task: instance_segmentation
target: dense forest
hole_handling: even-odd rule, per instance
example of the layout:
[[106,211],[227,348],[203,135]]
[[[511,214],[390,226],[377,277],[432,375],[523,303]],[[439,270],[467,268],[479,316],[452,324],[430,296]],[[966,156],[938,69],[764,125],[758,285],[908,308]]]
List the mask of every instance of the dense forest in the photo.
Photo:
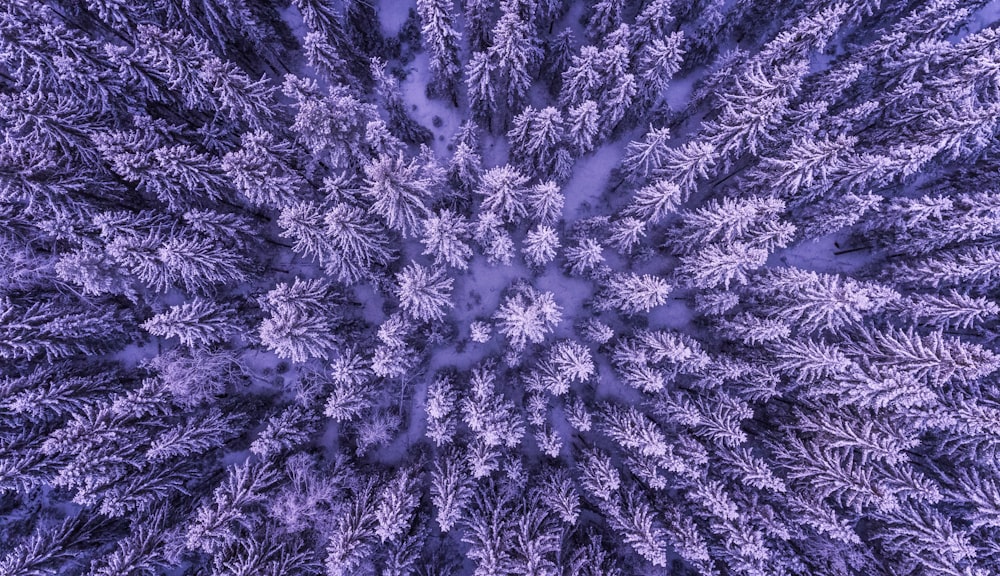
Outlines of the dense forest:
[[504,576],[992,576],[1000,569],[1000,0],[0,0],[0,576]]

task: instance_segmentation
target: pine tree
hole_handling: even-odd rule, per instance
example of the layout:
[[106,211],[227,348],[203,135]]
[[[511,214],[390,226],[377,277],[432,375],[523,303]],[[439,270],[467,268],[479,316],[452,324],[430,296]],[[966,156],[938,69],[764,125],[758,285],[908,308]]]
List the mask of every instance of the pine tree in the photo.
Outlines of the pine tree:
[[93,561],[91,572],[94,576],[115,576],[132,573],[154,573],[169,566],[166,550],[169,538],[169,534],[165,525],[166,509],[160,508],[132,526],[135,526],[130,534],[118,542],[114,550],[103,558]]
[[576,489],[575,484],[566,471],[561,470],[546,478],[540,492],[541,501],[565,523],[573,526],[579,517],[580,511],[579,495]]
[[511,155],[521,167],[543,176],[550,176],[554,174],[558,165],[560,153],[566,153],[562,148],[564,137],[564,125],[561,113],[555,107],[547,107],[539,111],[529,106],[513,119],[513,126],[507,134],[511,147]]
[[331,31],[339,28],[338,24],[340,16],[328,0],[292,0],[293,5],[297,8],[302,16],[304,22],[310,30]]
[[959,382],[970,382],[990,374],[1000,368],[1000,358],[992,351],[976,344],[971,344],[955,338],[948,338],[939,330],[923,336],[911,330],[890,329],[883,331],[862,329],[851,343],[851,352],[859,358],[864,358],[866,363],[878,369],[892,369],[904,372],[919,380],[926,380],[932,386],[941,386],[952,380]]
[[183,345],[194,347],[208,345],[223,341],[231,334],[233,327],[233,318],[231,312],[207,300],[197,297],[181,305],[171,307],[168,311],[154,316],[142,324],[143,328],[153,335],[169,338],[177,337]]
[[541,58],[541,53],[534,24],[518,11],[518,2],[503,2],[501,6],[501,15],[492,31],[492,43],[486,53],[494,66],[494,80],[497,86],[501,87],[506,93],[504,98],[506,110],[512,111],[521,109],[532,83],[532,77]]
[[251,444],[250,449],[252,453],[263,459],[272,459],[302,446],[307,443],[318,427],[318,420],[313,413],[298,405],[292,405],[276,415],[269,418],[266,426]]
[[429,269],[417,264],[411,264],[397,275],[398,286],[397,291],[401,308],[418,321],[434,321],[443,319],[446,313],[445,309],[454,306],[450,300],[453,280],[445,275],[443,269]]
[[715,146],[709,143],[694,141],[690,141],[678,147],[666,149],[663,153],[663,159],[658,162],[654,170],[656,175],[677,185],[681,191],[681,199],[686,200],[695,191],[698,179],[707,179],[714,173],[714,169],[719,160]]
[[451,266],[460,270],[467,270],[468,262],[472,255],[472,250],[467,241],[470,235],[471,227],[467,220],[460,215],[448,209],[443,209],[431,215],[423,221],[423,231],[421,239],[424,246],[423,254],[434,256],[436,264]]
[[441,88],[441,92],[450,95],[453,101],[457,99],[456,86],[461,70],[461,64],[459,58],[459,46],[460,36],[454,28],[451,3],[443,0],[421,0],[416,4],[422,23],[422,39],[431,55],[430,68]]
[[319,73],[321,77],[331,84],[349,84],[356,83],[351,71],[351,64],[346,60],[342,43],[336,42],[331,42],[330,38],[337,38],[338,36],[331,36],[324,32],[312,31],[307,33],[303,39],[303,51],[310,66]]
[[282,88],[284,94],[295,101],[296,111],[295,123],[291,127],[297,138],[311,154],[313,163],[326,162],[336,167],[346,166],[355,161],[360,161],[363,141],[367,124],[376,117],[374,106],[364,103],[351,93],[349,89],[341,85],[331,85],[326,96],[321,93],[315,81],[287,75]]
[[651,224],[657,224],[673,213],[682,200],[682,192],[678,186],[667,180],[658,180],[643,187],[637,191],[632,201],[624,211],[627,215],[647,221]]
[[[650,127],[641,140],[630,142],[626,148],[624,157],[622,161],[622,166],[629,180],[633,182],[640,182],[652,176],[664,163],[672,149],[668,147],[670,136],[669,129]],[[667,181],[674,181],[671,177]]]
[[226,154],[222,159],[221,167],[232,182],[234,188],[254,205],[267,206],[278,209],[288,206],[298,195],[305,184],[294,163],[294,148],[286,143],[276,141],[271,133],[259,130],[242,136],[240,149]]
[[665,567],[667,563],[667,553],[665,533],[657,521],[654,511],[636,491],[628,490],[622,499],[620,511],[615,509],[609,516],[610,523],[628,544],[643,558],[655,566]]
[[326,566],[328,574],[332,576],[346,576],[353,573],[373,552],[375,533],[378,522],[376,516],[378,501],[377,490],[373,481],[368,478],[360,481],[349,498],[343,514],[339,518],[328,538]]
[[0,561],[0,569],[6,574],[29,574],[47,571],[58,571],[76,557],[78,549],[89,543],[94,534],[101,526],[98,522],[90,521],[81,515],[67,518],[57,525],[40,528],[33,532],[26,540],[15,547]]
[[698,209],[683,212],[681,216],[681,224],[669,233],[668,244],[681,253],[691,252],[700,247],[714,242],[725,244],[736,242],[750,243],[757,247],[770,248],[771,232],[779,221],[778,218],[786,207],[783,201],[771,198],[757,197],[725,198],[721,201],[710,201]]
[[451,377],[447,375],[437,377],[428,387],[425,411],[427,415],[427,435],[438,447],[452,442],[456,431],[457,419],[454,413],[457,408],[458,392]]
[[428,214],[426,203],[433,194],[433,188],[438,184],[422,171],[422,167],[414,160],[406,162],[401,152],[395,158],[386,156],[378,158],[364,166],[366,177],[364,192],[372,201],[372,208],[386,223],[389,228],[401,232],[406,238],[415,235],[419,230],[419,221]]
[[176,426],[167,429],[157,435],[150,443],[145,455],[152,462],[158,462],[181,458],[188,459],[223,445],[225,439],[234,435],[236,422],[236,417],[224,417],[217,409],[188,419]]
[[965,330],[982,327],[986,323],[992,324],[993,319],[1000,315],[1000,305],[986,298],[970,296],[952,289],[942,294],[916,294],[907,299],[902,299],[890,304],[891,309],[912,317],[923,323],[942,328],[951,327]]
[[767,250],[749,246],[741,241],[728,245],[710,244],[698,253],[682,258],[682,264],[677,268],[677,272],[685,282],[698,288],[707,289],[722,285],[728,290],[730,283],[746,284],[751,271],[764,265],[767,258]]
[[324,408],[324,414],[338,422],[354,420],[371,405],[371,398],[373,373],[370,367],[370,362],[353,349],[340,350],[330,365],[327,374],[333,386]]
[[298,202],[283,207],[277,221],[282,230],[279,234],[284,238],[291,238],[294,242],[293,247],[294,251],[304,256],[317,261],[324,266],[338,257],[329,236],[324,229],[323,210],[319,204],[311,202]]
[[27,361],[43,356],[49,360],[72,357],[81,354],[96,354],[107,350],[117,343],[125,333],[123,319],[118,311],[107,305],[77,309],[73,304],[53,295],[40,301],[30,303],[12,299],[6,296],[0,298],[0,357]]
[[600,116],[597,102],[588,99],[569,109],[566,127],[566,140],[577,153],[587,153],[596,147],[600,131],[599,120]]
[[719,95],[723,112],[717,120],[705,123],[705,143],[710,145],[724,158],[731,161],[747,153],[756,155],[762,147],[775,140],[774,134],[787,110],[790,98],[797,94],[800,82],[807,69],[805,62],[800,61],[777,67],[770,68],[759,62],[752,61],[745,72],[734,79],[732,90]]
[[606,95],[601,101],[599,125],[602,134],[610,135],[630,111],[638,94],[638,86],[634,74],[624,74],[619,77],[613,79],[613,83],[609,82],[609,87],[606,91]]
[[462,126],[456,138],[454,151],[448,165],[447,174],[449,183],[457,189],[470,194],[478,185],[480,176],[482,159],[478,150],[478,141],[475,124],[467,120]]
[[396,541],[404,534],[413,518],[418,502],[418,498],[414,493],[416,482],[408,470],[401,470],[380,489],[375,515],[376,523],[375,533],[383,543]]
[[619,472],[607,454],[597,450],[584,452],[577,465],[580,472],[580,481],[585,491],[599,502],[608,502],[617,494],[621,484],[621,480]]
[[311,357],[327,357],[341,341],[336,332],[338,316],[328,302],[333,294],[328,284],[319,280],[303,280],[296,278],[293,284],[280,283],[263,298],[262,305],[269,315],[262,323],[259,330],[262,342],[280,356],[302,363]]
[[556,252],[560,245],[558,235],[555,230],[548,226],[543,225],[539,225],[529,230],[525,238],[523,250],[525,261],[531,266],[535,266],[539,267],[544,266],[555,258]]
[[857,282],[848,278],[810,272],[793,268],[777,268],[768,271],[764,278],[751,289],[760,301],[760,311],[795,327],[801,333],[810,334],[822,331],[837,332],[858,326],[866,316],[875,315],[901,298],[894,290],[869,282]]
[[984,294],[994,289],[1000,279],[1000,251],[988,246],[969,246],[958,248],[940,250],[933,255],[902,263],[890,265],[884,276],[899,285],[932,288],[969,288],[973,295]]
[[463,516],[463,512],[472,497],[471,479],[467,475],[464,467],[453,454],[447,453],[435,461],[434,468],[431,472],[431,489],[432,501],[437,511],[436,518],[442,532],[448,532],[458,523]]
[[600,264],[604,262],[603,247],[598,242],[591,238],[582,238],[575,245],[567,247],[564,252],[566,257],[567,263],[566,267],[569,273],[575,276],[582,276],[589,271],[593,270]]
[[542,225],[552,226],[560,220],[565,200],[564,196],[556,183],[551,181],[545,181],[537,184],[529,189],[526,196],[526,200],[532,219]]
[[634,450],[646,457],[660,458],[665,456],[673,450],[659,426],[642,413],[633,407],[624,409],[613,406],[609,406],[604,410],[602,430],[623,447],[630,450]]
[[528,342],[540,343],[544,340],[546,333],[562,320],[561,308],[555,303],[553,294],[548,292],[540,292],[529,286],[524,285],[514,288],[494,315],[498,323],[498,327],[515,350],[523,349]]
[[640,243],[642,238],[646,236],[646,222],[637,218],[631,217],[624,217],[612,223],[610,227],[608,241],[611,246],[623,254],[630,254],[636,245]]
[[531,500],[524,501],[517,513],[512,532],[513,538],[511,549],[511,568],[515,573],[528,574],[539,574],[552,573],[557,570],[558,555],[560,551],[563,531],[555,517],[545,506],[539,506],[534,497],[530,496]]
[[653,308],[665,304],[672,287],[665,279],[651,275],[631,274],[616,274],[609,279],[609,284],[602,293],[603,298],[597,303],[598,309],[610,309],[614,308],[630,315],[649,312]]
[[[485,51],[476,51],[471,56],[465,67],[466,86],[471,108],[478,120],[486,120],[491,123],[497,111],[497,104],[493,77],[495,67]],[[474,0],[478,2],[482,0]]]
[[157,257],[165,268],[169,276],[175,278],[190,292],[203,291],[214,285],[243,282],[247,277],[247,263],[244,255],[237,249],[203,236],[190,235],[183,238],[177,237],[168,238],[157,250]]
[[486,171],[483,175],[477,193],[483,196],[482,206],[483,210],[492,212],[509,222],[516,224],[522,218],[527,216],[526,197],[528,191],[527,186],[529,179],[513,167],[505,165]]
[[647,106],[655,104],[666,88],[671,78],[680,70],[685,51],[682,46],[684,42],[684,35],[681,30],[664,37],[651,37],[641,50],[637,67],[638,77],[638,84],[637,93],[639,100]]
[[856,145],[853,138],[839,137],[834,139],[825,138],[821,140],[806,138],[792,142],[788,148],[780,157],[764,157],[756,168],[749,172],[747,177],[760,183],[761,187],[777,197],[784,198],[806,197],[811,198],[820,195],[830,183],[830,176],[840,170],[840,158],[846,155]]
[[279,474],[270,463],[238,465],[231,467],[225,479],[215,488],[212,500],[199,508],[193,521],[188,527],[186,537],[186,545],[188,549],[214,553],[233,543],[237,538],[234,528],[241,522],[247,522],[247,508],[265,500],[265,495],[280,479]]
[[588,37],[595,41],[604,38],[611,32],[619,27],[622,22],[622,13],[625,2],[622,0],[600,0],[592,4],[591,11],[588,17],[587,28]]
[[202,62],[199,77],[212,91],[216,98],[218,112],[223,113],[232,120],[240,120],[255,129],[261,129],[270,124],[274,116],[274,88],[265,76],[255,81],[232,62],[213,57]]
[[514,563],[510,549],[514,526],[513,513],[514,499],[510,491],[489,482],[486,486],[476,492],[464,521],[462,541],[469,544],[470,548],[466,555],[476,563],[476,574],[495,575],[501,574]]
[[395,253],[391,248],[384,229],[370,219],[362,209],[344,204],[337,204],[329,209],[324,217],[325,237],[328,241],[331,251],[324,268],[343,282],[353,283],[371,275],[378,269],[387,265],[395,259]]
[[674,0],[652,0],[646,3],[636,17],[631,37],[633,46],[638,50],[654,39],[662,38],[667,36],[675,21],[673,6]]
[[552,347],[547,360],[553,367],[557,373],[567,378],[572,382],[584,383],[595,374],[595,368],[592,356],[588,348],[574,341],[561,341]]
[[517,447],[524,433],[524,423],[513,404],[496,390],[496,377],[489,365],[473,369],[471,381],[471,393],[461,400],[461,408],[463,420],[476,437],[487,449],[503,445],[509,448]]

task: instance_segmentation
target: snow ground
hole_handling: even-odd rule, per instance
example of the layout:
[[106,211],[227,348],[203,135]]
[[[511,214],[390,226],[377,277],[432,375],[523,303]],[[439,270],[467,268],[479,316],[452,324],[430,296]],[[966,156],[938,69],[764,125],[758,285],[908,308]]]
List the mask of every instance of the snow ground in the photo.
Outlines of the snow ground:
[[416,7],[415,0],[379,0],[378,5],[376,9],[384,35],[392,36],[398,34],[408,17],[409,10]]
[[861,250],[840,254],[836,253],[847,248],[842,244],[838,246],[837,241],[843,241],[844,237],[843,233],[835,233],[815,239],[807,239],[789,247],[775,252],[768,260],[767,266],[771,267],[775,266],[786,265],[823,273],[829,273],[853,275],[870,262],[871,256],[869,250]]
[[565,197],[563,216],[568,224],[601,211],[594,210],[605,193],[612,171],[620,165],[626,147],[636,134],[630,133],[615,141],[606,144],[578,160],[574,165],[571,178],[563,185],[562,190]]
[[[431,78],[428,55],[421,51],[408,66],[406,79],[399,84],[404,100],[409,106],[408,112],[413,119],[434,133],[433,149],[438,158],[444,159],[450,156],[448,149],[450,142],[461,126],[462,120],[461,110],[451,106],[450,102],[438,99],[432,100],[426,97],[426,88]],[[436,121],[441,126],[436,126]]]

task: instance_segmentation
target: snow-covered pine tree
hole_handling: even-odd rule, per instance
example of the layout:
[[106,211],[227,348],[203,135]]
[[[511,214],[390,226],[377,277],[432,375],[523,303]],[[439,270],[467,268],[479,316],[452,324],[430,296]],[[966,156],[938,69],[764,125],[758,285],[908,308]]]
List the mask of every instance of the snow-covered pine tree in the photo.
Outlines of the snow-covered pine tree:
[[386,223],[389,228],[400,232],[406,237],[414,236],[420,230],[419,221],[428,214],[427,204],[433,195],[435,187],[439,184],[412,158],[408,163],[401,152],[396,156],[382,156],[364,165],[366,177],[363,193],[372,200],[372,208]]
[[561,219],[565,198],[558,185],[552,181],[543,181],[533,186],[527,191],[526,202],[532,219],[542,225],[550,226],[555,224]]
[[319,240],[321,246],[326,243],[331,249],[324,264],[325,269],[344,283],[354,283],[375,273],[378,269],[391,263],[396,257],[383,227],[368,217],[363,209],[345,204],[338,204],[331,207],[326,213],[323,220],[325,228],[324,233]]
[[579,517],[580,511],[580,498],[574,482],[566,470],[560,470],[546,478],[540,489],[540,499],[552,512],[556,513],[563,522],[569,525],[574,525]]
[[290,452],[307,444],[319,426],[319,418],[312,411],[295,403],[269,419],[266,426],[251,444],[250,449],[252,453],[263,459],[274,459]]
[[757,310],[771,317],[780,319],[800,333],[837,332],[858,327],[866,316],[875,316],[899,299],[899,294],[889,288],[873,282],[859,282],[846,278],[788,267],[769,269],[760,282],[755,282],[749,292],[755,296]]
[[526,284],[515,285],[493,317],[497,320],[498,328],[515,350],[523,349],[528,342],[537,343],[543,342],[547,333],[562,320],[561,308],[556,302],[552,293],[539,291]]
[[571,275],[578,276],[582,276],[591,271],[604,262],[603,246],[592,238],[586,237],[581,239],[574,245],[567,247],[564,251],[566,259],[566,269]]
[[126,325],[119,310],[107,304],[102,304],[85,308],[52,294],[42,300],[30,302],[5,296],[0,297],[0,357],[12,360],[28,361],[43,357],[49,360],[101,353],[116,345],[125,334]]
[[653,509],[637,491],[629,490],[624,493],[620,505],[620,509],[616,509],[609,514],[609,522],[624,540],[628,544],[643,558],[652,565],[662,567],[667,565],[667,550],[665,534]]
[[483,175],[477,193],[483,196],[482,208],[487,211],[492,212],[509,222],[516,224],[527,215],[526,197],[528,192],[527,186],[529,178],[513,167],[506,165],[488,170]]
[[431,472],[431,488],[432,502],[437,511],[436,518],[442,532],[448,532],[458,523],[463,516],[463,511],[471,500],[473,493],[471,479],[468,475],[464,465],[454,454],[449,452],[437,459]]
[[259,329],[261,341],[281,357],[291,359],[296,362],[304,362],[311,357],[324,358],[334,351],[342,338],[336,331],[340,316],[331,301],[337,296],[328,283],[321,280],[305,280],[297,277],[292,284],[280,283],[261,300],[262,307],[268,314]]
[[[476,51],[471,56],[465,67],[465,79],[468,97],[470,101],[470,106],[477,119],[488,121],[492,127],[492,122],[497,110],[497,104],[493,77],[495,68],[487,53],[483,51]],[[476,4],[483,0],[474,0]]]
[[278,209],[288,206],[299,194],[305,183],[294,163],[295,153],[294,147],[287,143],[276,141],[271,133],[261,130],[242,135],[240,149],[226,154],[222,159],[221,166],[231,181],[236,191],[256,206],[267,206]]
[[151,334],[168,338],[177,337],[184,346],[201,346],[214,344],[226,340],[232,333],[235,327],[233,315],[231,311],[211,301],[196,297],[190,301],[180,305],[171,307],[168,311],[155,315],[143,323],[142,327]]
[[577,467],[579,471],[579,480],[586,493],[596,500],[598,504],[609,501],[616,497],[621,484],[621,478],[618,469],[613,463],[609,455],[599,450],[593,450],[585,451],[577,461]]
[[370,367],[370,361],[362,356],[353,348],[339,350],[336,357],[330,364],[327,376],[333,386],[324,406],[324,414],[338,422],[354,420],[372,404],[371,400],[373,373]]
[[397,285],[396,293],[399,298],[401,308],[418,321],[433,321],[442,320],[446,314],[446,309],[452,307],[451,296],[453,279],[447,276],[442,268],[431,269],[417,264],[410,264],[397,275]]
[[331,85],[326,96],[322,93],[314,80],[300,78],[288,74],[282,87],[283,93],[295,102],[296,116],[291,129],[301,143],[310,153],[310,160],[313,165],[324,163],[337,167],[345,166],[361,161],[366,128],[371,121],[377,117],[375,107],[360,100],[344,85]]
[[566,161],[560,155],[566,156],[567,152],[562,146],[565,136],[564,122],[560,111],[553,107],[547,107],[541,110],[529,106],[513,119],[512,128],[506,133],[511,146],[511,155],[520,167],[541,177],[555,176],[557,168]]
[[538,225],[527,232],[522,250],[526,262],[529,266],[540,267],[544,266],[555,258],[557,249],[560,247],[559,236],[553,228],[543,225]]
[[224,441],[238,432],[235,416],[224,417],[217,409],[192,416],[179,424],[164,430],[154,437],[145,453],[146,458],[153,463],[178,459],[189,459],[223,445]]
[[475,189],[479,182],[482,159],[479,153],[476,125],[470,121],[466,121],[461,127],[454,141],[454,151],[448,163],[447,172],[448,182],[455,188],[468,194]]
[[377,536],[375,531],[378,524],[376,513],[378,505],[378,490],[373,479],[361,479],[347,500],[344,512],[338,519],[328,538],[326,564],[327,572],[332,576],[347,576],[354,573],[357,569],[373,552]]
[[458,391],[450,375],[442,374],[435,378],[428,387],[425,409],[427,416],[427,435],[438,447],[452,442],[456,431],[458,421],[455,415],[458,399]]
[[454,28],[453,3],[449,0],[418,0],[417,9],[422,22],[422,41],[430,53],[430,68],[435,77],[435,81],[439,86],[439,94],[448,95],[457,106],[457,85],[462,70],[459,55],[460,34]]
[[634,315],[647,312],[656,307],[664,304],[673,287],[665,279],[649,274],[642,274],[630,273],[628,274],[616,274],[609,278],[607,286],[603,289],[596,303],[599,310],[617,309],[628,315]]
[[519,1],[507,1],[500,4],[501,14],[491,32],[492,42],[486,53],[493,66],[493,80],[504,91],[503,106],[502,110],[506,110],[509,118],[514,111],[522,109],[542,55],[535,26],[530,13],[523,13]]
[[406,532],[412,519],[418,504],[418,498],[414,493],[417,483],[411,471],[405,469],[396,473],[382,488],[379,493],[377,507],[375,513],[376,524],[375,533],[383,543],[396,541]]
[[448,209],[443,209],[427,217],[423,222],[423,229],[421,240],[425,248],[423,254],[433,256],[437,265],[446,265],[461,270],[468,269],[468,262],[473,253],[471,247],[466,241],[470,239],[471,225],[464,217]]
[[568,112],[565,130],[567,143],[576,153],[581,154],[589,152],[597,146],[600,129],[599,120],[600,116],[597,102],[588,99],[570,108]]
[[637,68],[637,76],[638,82],[637,97],[646,107],[654,105],[664,92],[671,78],[680,70],[682,61],[685,51],[683,47],[684,37],[682,30],[666,36],[650,37],[641,49]]
[[474,369],[472,373],[470,394],[461,399],[462,419],[479,441],[487,447],[505,446],[511,449],[520,443],[525,430],[524,422],[513,403],[496,390],[496,377],[491,366],[486,365]]

